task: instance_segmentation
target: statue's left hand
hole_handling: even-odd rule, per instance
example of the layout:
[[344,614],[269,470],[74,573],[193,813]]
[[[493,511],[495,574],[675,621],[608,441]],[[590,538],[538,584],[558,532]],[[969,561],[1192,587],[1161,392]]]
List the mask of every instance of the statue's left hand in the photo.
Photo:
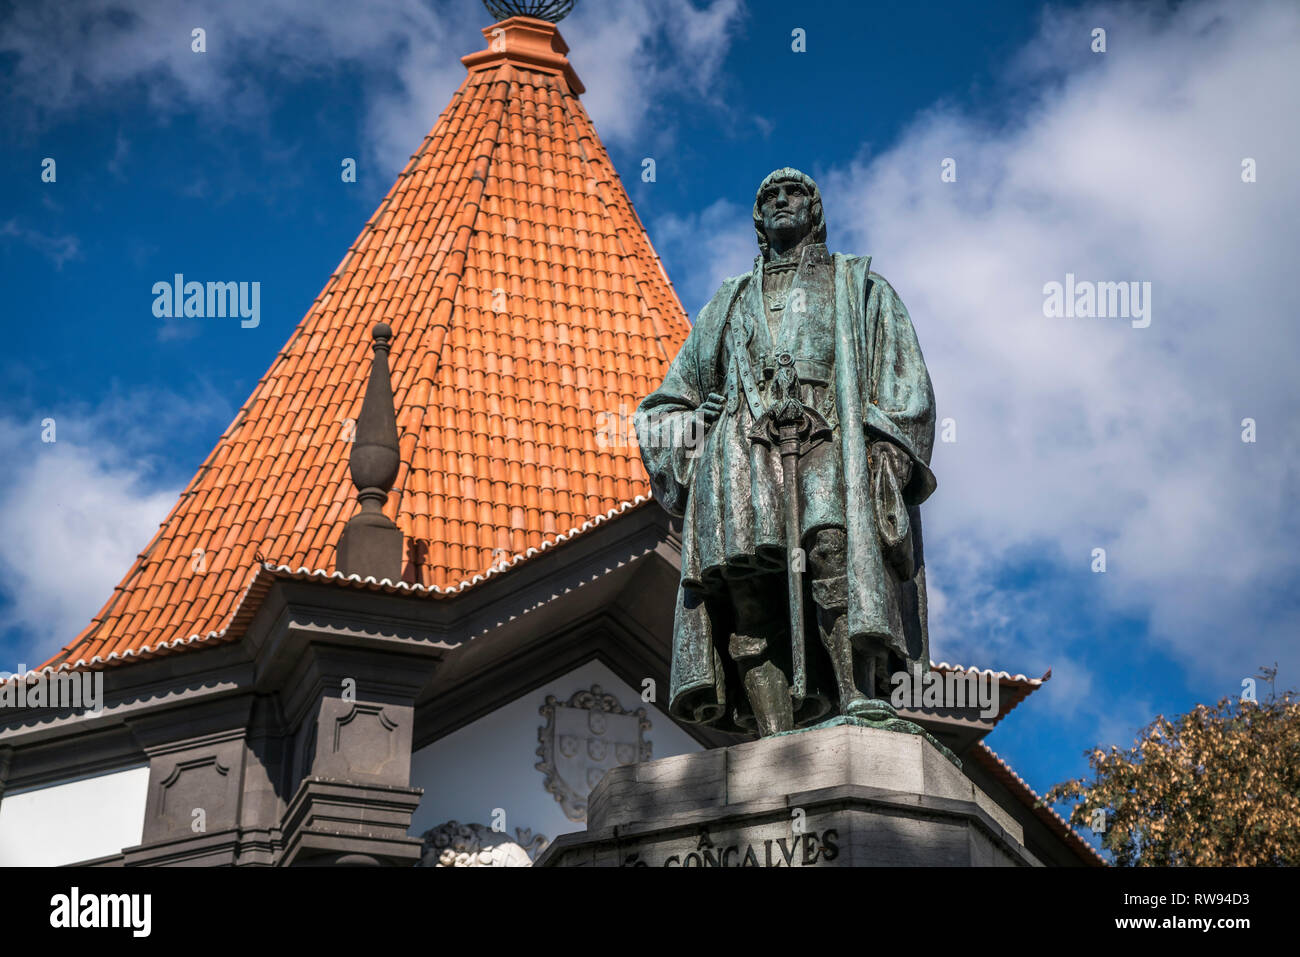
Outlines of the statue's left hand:
[[697,410],[706,425],[712,425],[720,416],[726,404],[726,396],[715,392],[710,394]]

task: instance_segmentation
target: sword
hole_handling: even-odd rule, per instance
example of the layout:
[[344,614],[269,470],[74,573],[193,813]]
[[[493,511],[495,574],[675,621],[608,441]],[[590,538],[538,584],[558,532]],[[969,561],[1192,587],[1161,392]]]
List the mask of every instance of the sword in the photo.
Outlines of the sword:
[[832,434],[829,424],[816,409],[804,406],[799,398],[798,379],[793,358],[788,352],[776,356],[777,364],[772,382],[770,404],[748,435],[751,440],[778,450],[781,458],[783,495],[785,502],[785,535],[788,551],[787,572],[792,650],[793,680],[790,692],[796,712],[807,694],[806,661],[806,634],[802,584],[803,558],[800,542],[800,508],[797,467],[799,457],[815,440]]

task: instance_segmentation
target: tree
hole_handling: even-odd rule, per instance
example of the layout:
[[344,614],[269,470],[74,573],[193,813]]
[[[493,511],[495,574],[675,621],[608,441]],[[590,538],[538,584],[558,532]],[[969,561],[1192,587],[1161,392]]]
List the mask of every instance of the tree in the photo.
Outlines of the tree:
[[1139,734],[1134,746],[1125,752],[1113,745],[1108,752],[1098,748],[1086,753],[1096,778],[1090,783],[1081,778],[1055,785],[1042,799],[1045,805],[1068,799],[1078,800],[1069,815],[1070,824],[1102,830],[1102,847],[1112,852],[1119,866],[1231,866],[1300,865],[1300,701],[1290,692],[1266,702],[1221,700],[1214,708],[1202,705],[1171,721],[1160,715]]

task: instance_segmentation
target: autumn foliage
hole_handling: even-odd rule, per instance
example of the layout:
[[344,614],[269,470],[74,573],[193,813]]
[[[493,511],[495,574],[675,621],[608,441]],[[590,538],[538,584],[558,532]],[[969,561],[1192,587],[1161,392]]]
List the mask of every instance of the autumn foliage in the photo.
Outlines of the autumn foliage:
[[1099,826],[1103,844],[1119,866],[1233,866],[1300,865],[1300,701],[1290,692],[1266,703],[1222,699],[1214,708],[1203,705],[1171,721],[1160,715],[1140,733],[1132,749],[1093,750],[1087,755],[1096,778],[1090,783],[1082,778],[1056,785],[1043,797],[1046,805],[1069,799],[1077,801],[1069,816],[1075,827]]

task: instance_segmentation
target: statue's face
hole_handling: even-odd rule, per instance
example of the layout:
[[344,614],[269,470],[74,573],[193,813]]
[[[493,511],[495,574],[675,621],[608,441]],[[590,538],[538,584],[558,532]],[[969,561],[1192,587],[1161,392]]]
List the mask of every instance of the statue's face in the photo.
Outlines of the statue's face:
[[799,182],[787,181],[771,183],[760,196],[759,209],[762,218],[764,231],[771,244],[787,248],[796,244],[812,230],[812,198],[806,187]]

